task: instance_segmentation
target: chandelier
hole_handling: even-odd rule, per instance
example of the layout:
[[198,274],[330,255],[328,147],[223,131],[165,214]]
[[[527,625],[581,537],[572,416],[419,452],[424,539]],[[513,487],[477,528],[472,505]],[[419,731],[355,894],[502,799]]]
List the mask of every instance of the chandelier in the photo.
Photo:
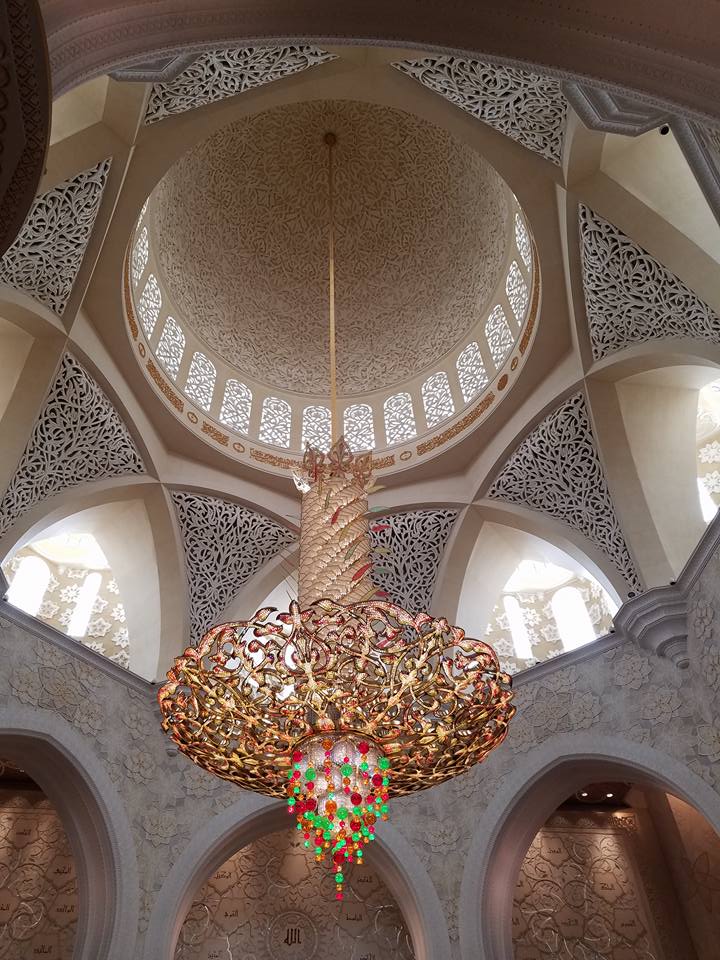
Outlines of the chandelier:
[[[442,618],[410,613],[388,599],[373,583],[370,532],[383,524],[373,521],[367,500],[374,487],[370,454],[355,455],[340,436],[326,452],[308,448],[294,482],[302,495],[297,599],[285,613],[266,606],[248,619],[215,626],[177,659],[158,695],[163,729],[171,734],[181,752],[209,772],[249,790],[284,800],[306,845],[319,861],[330,859],[338,900],[342,900],[347,866],[363,861],[364,848],[375,839],[376,822],[388,819],[391,798],[426,789],[458,775],[480,762],[503,740],[514,711],[510,676],[501,670],[493,649]],[[333,134],[324,136],[328,151],[330,378],[332,433],[336,437],[336,360],[335,356]]]

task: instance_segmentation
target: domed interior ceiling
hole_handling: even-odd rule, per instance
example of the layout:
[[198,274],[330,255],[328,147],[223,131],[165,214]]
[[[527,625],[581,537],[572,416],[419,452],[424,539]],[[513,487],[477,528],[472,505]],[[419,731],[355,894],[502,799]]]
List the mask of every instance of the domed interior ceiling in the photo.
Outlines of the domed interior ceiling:
[[153,202],[157,267],[178,311],[208,346],[247,377],[305,394],[327,394],[328,257],[327,150],[322,138],[328,130],[336,133],[336,286],[339,391],[345,395],[369,392],[421,373],[452,349],[479,320],[503,271],[509,223],[506,185],[486,161],[443,131],[401,111],[357,102],[324,101],[285,106],[233,123],[194,148],[171,169],[156,189]]

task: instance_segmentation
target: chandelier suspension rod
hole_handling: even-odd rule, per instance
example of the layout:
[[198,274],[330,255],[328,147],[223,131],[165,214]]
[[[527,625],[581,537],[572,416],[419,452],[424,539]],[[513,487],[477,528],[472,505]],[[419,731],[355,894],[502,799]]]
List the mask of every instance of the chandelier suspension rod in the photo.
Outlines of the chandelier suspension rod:
[[335,306],[335,268],[334,245],[335,236],[334,209],[334,148],[336,144],[336,137],[334,133],[326,132],[324,141],[328,148],[328,180],[329,244],[329,338],[330,382],[331,434],[332,444],[339,438],[337,406],[336,351]]

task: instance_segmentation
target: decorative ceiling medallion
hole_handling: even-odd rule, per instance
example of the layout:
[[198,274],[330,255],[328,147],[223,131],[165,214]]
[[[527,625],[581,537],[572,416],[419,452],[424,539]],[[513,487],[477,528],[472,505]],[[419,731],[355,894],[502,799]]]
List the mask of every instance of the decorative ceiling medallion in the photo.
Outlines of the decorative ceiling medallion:
[[109,159],[70,178],[36,199],[19,235],[0,261],[0,280],[30,295],[61,316],[69,298],[86,250],[100,205],[111,163]]
[[639,592],[642,587],[618,521],[602,466],[596,448],[584,395],[579,392],[564,401],[541,422],[519,445],[498,474],[487,495],[491,499],[526,505],[563,522],[579,532],[607,556],[626,581],[631,591]]
[[171,116],[233,96],[297,73],[324,62],[335,59],[333,55],[311,45],[265,46],[208,51],[198,56],[173,79],[153,85],[144,119],[144,124],[150,124]]
[[720,317],[681,281],[615,226],[581,203],[579,207],[579,222],[585,302],[594,359],[598,360],[633,344],[668,338],[696,339],[716,343],[720,342]]
[[74,486],[111,477],[145,474],[145,467],[133,439],[118,412],[98,385],[70,353],[63,356],[57,376],[51,388],[16,471],[0,504],[0,536],[35,504]]
[[328,128],[336,132],[337,258],[343,265],[336,278],[338,355],[352,359],[338,367],[338,391],[341,396],[365,394],[428,371],[486,317],[501,282],[514,223],[509,207],[510,195],[502,180],[482,157],[444,131],[409,114],[386,107],[350,101],[316,101],[279,107],[229,125],[189,152],[174,165],[155,189],[149,211],[153,229],[154,274],[174,305],[174,317],[236,371],[258,384],[275,384],[303,395],[327,396],[327,370],[319,358],[327,353],[326,280],[325,156],[318,146]]
[[395,62],[393,66],[480,120],[536,153],[557,164],[561,164],[567,105],[559,80],[511,67],[448,55],[444,56],[431,56],[417,60]]

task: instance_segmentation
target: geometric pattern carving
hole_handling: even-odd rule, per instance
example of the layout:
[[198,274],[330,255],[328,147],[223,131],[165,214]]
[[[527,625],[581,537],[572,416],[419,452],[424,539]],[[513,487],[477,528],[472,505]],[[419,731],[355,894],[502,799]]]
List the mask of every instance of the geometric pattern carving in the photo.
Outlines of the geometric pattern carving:
[[522,70],[460,57],[444,55],[427,57],[420,60],[395,62],[395,67],[482,121],[524,146],[557,164],[561,162],[567,104],[557,80]]
[[720,342],[720,317],[680,280],[616,227],[581,204],[579,212],[583,280],[587,315],[594,359],[598,360],[631,344],[661,339],[678,337]]
[[458,513],[454,508],[411,511],[377,517],[371,524],[371,552],[373,563],[372,580],[379,589],[386,591],[390,600],[413,613],[430,610],[438,571],[444,549]]
[[477,341],[472,341],[459,355],[456,362],[457,371],[464,402],[469,403],[489,382]]
[[15,473],[0,504],[0,536],[33,505],[62,491],[81,484],[106,478],[146,473],[143,461],[128,430],[117,411],[99,386],[74,357],[66,353]]
[[212,362],[200,352],[195,352],[189,370],[185,388],[185,394],[204,410],[209,410],[213,396],[216,378],[216,369]]
[[623,576],[632,592],[641,590],[640,582],[615,513],[609,489],[597,451],[583,393],[577,393],[564,401],[537,426],[514,451],[494,481],[487,495],[491,499],[525,505],[564,522],[587,538],[608,557]]
[[289,404],[284,400],[274,397],[266,397],[263,402],[259,434],[260,441],[286,448],[290,446],[291,424],[291,409]]
[[0,282],[6,283],[30,295],[60,316],[63,312],[80,268],[101,201],[111,161],[105,160],[93,167],[70,178],[36,199],[19,235],[0,260]]
[[254,47],[209,51],[201,55],[176,78],[168,82],[153,85],[143,123],[149,124],[170,116],[229,97],[299,72],[317,64],[334,59],[334,56],[313,46],[302,45]]
[[518,323],[522,320],[529,300],[529,292],[527,286],[516,261],[513,261],[509,269],[506,279],[506,294],[512,310]]
[[182,330],[173,317],[167,316],[156,350],[156,356],[170,377],[175,380],[178,374],[185,348],[185,336]]
[[528,232],[522,217],[518,212],[515,216],[515,235],[516,245],[527,270],[530,270],[532,262],[531,243]]
[[141,296],[137,304],[137,313],[141,321],[144,330],[147,336],[151,337],[160,314],[162,306],[162,295],[156,277],[151,273],[148,277]]
[[329,451],[331,443],[331,413],[328,407],[314,405],[305,407],[303,412],[301,445],[303,450],[308,445],[324,452]]
[[131,262],[131,270],[133,285],[137,285],[147,265],[149,256],[149,240],[147,226],[144,225],[136,240],[133,248]]
[[245,582],[264,564],[296,539],[296,534],[267,517],[234,503],[215,497],[174,490],[172,496],[183,539],[190,607],[191,643],[196,644],[207,629],[216,624],[223,610]]

